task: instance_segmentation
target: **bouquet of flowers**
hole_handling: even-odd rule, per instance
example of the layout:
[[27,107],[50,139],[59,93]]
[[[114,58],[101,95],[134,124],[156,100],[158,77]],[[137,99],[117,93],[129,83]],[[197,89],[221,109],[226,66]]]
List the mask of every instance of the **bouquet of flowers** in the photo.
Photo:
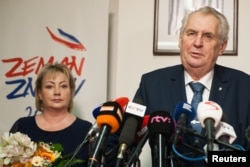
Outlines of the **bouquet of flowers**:
[[[5,134],[1,137],[0,144],[0,167],[63,167],[67,162],[69,157],[65,156],[64,158],[61,154],[63,150],[62,146],[59,144],[50,144],[42,142],[38,142],[38,143],[31,141],[31,139],[26,135],[19,132],[15,132],[17,133],[3,133]],[[72,163],[73,164],[80,163],[84,161],[78,159],[74,159]]]

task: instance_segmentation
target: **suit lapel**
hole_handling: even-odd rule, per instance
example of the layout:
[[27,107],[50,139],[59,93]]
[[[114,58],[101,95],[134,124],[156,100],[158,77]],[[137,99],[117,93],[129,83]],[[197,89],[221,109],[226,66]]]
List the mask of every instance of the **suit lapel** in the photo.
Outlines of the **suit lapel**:
[[170,90],[171,96],[169,97],[172,97],[173,103],[175,105],[181,101],[185,102],[187,101],[185,88],[184,75],[184,70],[183,66],[179,65],[181,66],[177,66],[170,79]]
[[214,101],[215,101],[219,104],[223,104],[224,98],[225,100],[226,93],[228,89],[229,81],[227,78],[225,73],[224,72],[223,68],[217,65],[216,65],[214,69],[215,70],[214,73],[212,84],[209,100]]

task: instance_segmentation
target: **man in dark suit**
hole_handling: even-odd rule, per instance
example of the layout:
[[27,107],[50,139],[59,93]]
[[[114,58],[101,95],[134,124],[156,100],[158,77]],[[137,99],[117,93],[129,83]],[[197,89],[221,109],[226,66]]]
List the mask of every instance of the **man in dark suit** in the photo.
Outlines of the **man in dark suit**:
[[[223,111],[223,115],[227,118],[227,123],[233,126],[237,136],[237,138],[234,143],[238,144],[249,150],[250,149],[250,145],[245,136],[245,130],[250,124],[250,79],[249,75],[241,71],[226,67],[216,64],[218,56],[222,55],[227,45],[229,26],[226,17],[211,7],[204,7],[185,16],[182,22],[182,26],[180,30],[179,43],[181,63],[180,65],[158,69],[142,75],[141,81],[138,89],[133,99],[142,99],[146,107],[147,105],[147,115],[159,110],[167,111],[174,115],[175,109],[178,102],[183,101],[191,103],[193,92],[189,84],[191,82],[200,82],[205,88],[203,94],[203,101],[213,101],[220,105]],[[184,164],[183,166],[190,166],[189,162]],[[195,166],[196,162],[191,165]],[[184,138],[183,142],[187,142]],[[192,152],[192,148],[188,151]],[[187,143],[191,145],[194,143]],[[203,148],[203,144],[200,148]]]

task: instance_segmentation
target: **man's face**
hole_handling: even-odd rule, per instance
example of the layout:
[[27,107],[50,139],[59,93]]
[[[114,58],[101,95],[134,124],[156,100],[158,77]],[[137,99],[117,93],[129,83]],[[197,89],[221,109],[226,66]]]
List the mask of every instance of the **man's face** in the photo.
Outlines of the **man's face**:
[[181,55],[181,59],[182,63],[186,69],[186,70],[199,69],[205,73],[211,70],[216,62],[218,56],[222,54],[226,48],[227,42],[220,42],[219,38],[218,29],[220,23],[216,17],[212,15],[206,15],[199,13],[194,13],[190,18],[184,31],[182,35],[180,35],[179,42],[180,51]]

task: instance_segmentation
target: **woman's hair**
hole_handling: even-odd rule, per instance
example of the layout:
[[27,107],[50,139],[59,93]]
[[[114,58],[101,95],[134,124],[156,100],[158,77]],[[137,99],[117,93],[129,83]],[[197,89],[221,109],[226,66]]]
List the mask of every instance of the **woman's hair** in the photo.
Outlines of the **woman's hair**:
[[186,15],[185,16],[182,21],[182,27],[180,29],[180,35],[182,35],[183,34],[185,30],[191,15],[198,12],[203,14],[204,15],[212,15],[216,17],[220,23],[219,25],[218,32],[220,40],[220,42],[223,42],[228,40],[229,26],[229,24],[226,17],[221,13],[215,9],[209,6],[205,6],[205,7],[199,9],[195,11],[193,11]]
[[73,99],[75,91],[75,80],[70,70],[66,65],[62,64],[56,62],[55,64],[51,63],[45,64],[38,74],[37,77],[35,84],[35,101],[36,109],[39,111],[43,112],[43,103],[41,99],[39,97],[39,93],[38,93],[42,88],[43,81],[44,77],[48,74],[52,76],[57,74],[58,72],[61,73],[65,74],[68,79],[72,97],[69,104],[68,109],[68,110],[70,113],[73,106]]

